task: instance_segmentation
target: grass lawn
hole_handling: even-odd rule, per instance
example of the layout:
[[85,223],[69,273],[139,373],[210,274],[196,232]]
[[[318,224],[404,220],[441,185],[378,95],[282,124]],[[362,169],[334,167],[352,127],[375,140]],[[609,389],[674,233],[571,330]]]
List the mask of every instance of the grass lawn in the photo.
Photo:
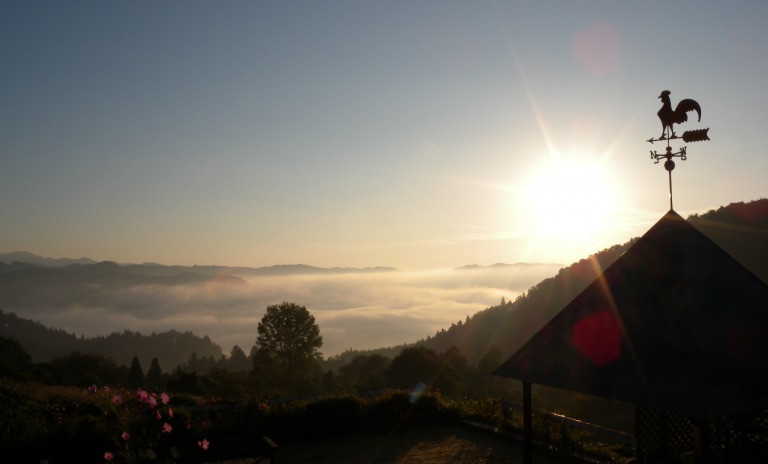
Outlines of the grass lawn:
[[[383,432],[363,434],[349,434],[335,438],[280,444],[276,460],[282,464],[315,463],[354,464],[398,464],[503,463],[523,463],[523,448],[521,442],[459,424],[425,424],[423,425],[409,425]],[[562,464],[568,462],[534,449],[533,462],[537,464]]]

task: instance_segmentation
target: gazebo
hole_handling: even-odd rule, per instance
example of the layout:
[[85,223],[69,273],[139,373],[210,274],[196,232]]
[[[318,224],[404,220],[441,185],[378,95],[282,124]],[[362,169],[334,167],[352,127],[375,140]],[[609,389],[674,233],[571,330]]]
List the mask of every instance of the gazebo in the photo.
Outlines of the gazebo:
[[764,425],[768,403],[768,286],[678,214],[671,210],[501,366],[493,374],[523,381],[526,448],[530,448],[531,422],[531,384],[539,384],[636,404],[636,436],[638,457],[669,454],[694,449],[697,455],[707,456],[713,442],[722,447],[744,439],[726,418],[761,417]]

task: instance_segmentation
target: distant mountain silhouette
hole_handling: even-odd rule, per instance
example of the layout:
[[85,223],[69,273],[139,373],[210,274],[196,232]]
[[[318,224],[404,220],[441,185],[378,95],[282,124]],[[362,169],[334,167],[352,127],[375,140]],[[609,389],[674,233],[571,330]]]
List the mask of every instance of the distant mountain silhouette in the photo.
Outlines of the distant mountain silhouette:
[[32,358],[33,362],[47,362],[59,357],[65,356],[75,351],[98,354],[112,359],[119,365],[129,366],[134,355],[138,356],[140,362],[145,371],[149,368],[153,357],[157,357],[163,370],[169,372],[178,365],[186,363],[194,352],[199,357],[212,357],[217,361],[223,354],[220,346],[212,342],[208,336],[198,336],[190,332],[169,331],[144,335],[132,331],[115,332],[107,336],[89,337],[80,337],[62,330],[48,328],[38,322],[22,318],[13,313],[0,311],[0,337],[16,339]]
[[56,258],[44,257],[25,251],[16,251],[18,252],[4,253],[0,253],[0,262],[11,264],[14,262],[20,262],[49,267],[56,267],[65,266],[73,264],[93,264],[95,261],[85,257],[77,259],[67,258]]
[[[512,268],[541,266],[543,263],[510,263],[512,264],[504,263],[496,263],[489,266],[486,266],[475,264],[466,265],[455,268],[455,270],[459,271],[470,270],[493,269],[506,268]],[[546,263],[547,266],[551,263]]]
[[372,267],[358,268],[340,267],[324,268],[301,264],[294,264],[292,265],[275,265],[266,267],[254,268],[235,268],[247,275],[285,275],[316,274],[363,273],[374,272],[389,272],[396,271],[396,268],[386,267]]
[[0,265],[27,264],[43,267],[66,267],[74,265],[89,265],[100,264],[105,266],[110,265],[138,274],[142,274],[150,276],[175,275],[182,273],[192,273],[208,276],[225,274],[238,275],[291,275],[383,272],[397,271],[394,267],[368,267],[362,268],[340,267],[323,268],[304,264],[285,264],[260,267],[238,267],[207,265],[182,266],[178,265],[165,265],[154,263],[133,264],[133,263],[120,264],[110,261],[98,262],[86,257],[77,259],[67,258],[53,258],[40,256],[26,251],[17,251],[8,253],[0,253]]

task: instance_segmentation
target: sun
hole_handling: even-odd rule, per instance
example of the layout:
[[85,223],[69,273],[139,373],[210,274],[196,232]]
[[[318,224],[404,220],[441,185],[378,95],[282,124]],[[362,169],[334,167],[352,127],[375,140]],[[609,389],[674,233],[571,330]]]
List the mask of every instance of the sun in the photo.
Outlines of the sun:
[[537,237],[543,240],[549,239],[577,242],[580,246],[599,242],[611,223],[611,219],[619,203],[619,191],[613,183],[611,174],[600,160],[584,155],[575,154],[568,156],[548,157],[535,165],[523,180],[521,199],[524,203],[528,224]]

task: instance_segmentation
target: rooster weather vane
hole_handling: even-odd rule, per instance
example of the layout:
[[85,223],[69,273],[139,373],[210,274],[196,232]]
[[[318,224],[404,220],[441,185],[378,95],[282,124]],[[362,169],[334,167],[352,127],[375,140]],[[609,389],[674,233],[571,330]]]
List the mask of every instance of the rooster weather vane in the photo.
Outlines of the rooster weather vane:
[[658,98],[662,100],[662,107],[657,113],[662,125],[662,132],[659,138],[651,138],[646,141],[651,143],[663,141],[667,142],[666,153],[658,153],[654,150],[650,152],[655,164],[658,164],[660,159],[665,159],[664,168],[668,171],[669,179],[669,188],[670,210],[673,210],[672,195],[672,180],[671,173],[675,166],[673,158],[678,156],[682,160],[687,160],[687,147],[683,145],[678,152],[673,152],[670,141],[681,139],[687,143],[710,140],[708,134],[709,128],[685,131],[680,138],[674,131],[674,124],[681,124],[688,121],[688,112],[695,111],[698,116],[698,121],[701,121],[701,107],[697,101],[690,99],[682,99],[673,110],[669,90],[664,90]]

